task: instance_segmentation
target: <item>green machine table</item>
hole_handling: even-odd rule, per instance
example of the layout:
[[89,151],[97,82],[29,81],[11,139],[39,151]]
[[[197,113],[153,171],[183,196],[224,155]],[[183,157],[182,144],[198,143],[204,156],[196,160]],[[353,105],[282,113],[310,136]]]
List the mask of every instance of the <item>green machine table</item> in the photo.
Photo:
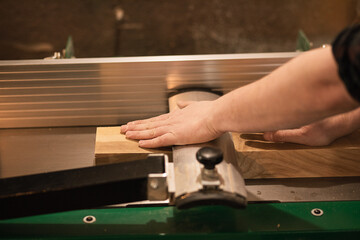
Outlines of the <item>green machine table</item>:
[[[180,239],[188,238],[195,239],[358,239],[360,235],[360,201],[355,201],[339,202],[285,203],[258,203],[250,204],[243,210],[220,206],[207,206],[194,208],[186,210],[179,210],[174,207],[145,207],[123,208],[110,208],[81,210],[0,221],[1,239],[23,238],[36,239],[51,239],[56,238],[79,239]],[[320,209],[323,213],[321,217],[312,214],[313,209]]]

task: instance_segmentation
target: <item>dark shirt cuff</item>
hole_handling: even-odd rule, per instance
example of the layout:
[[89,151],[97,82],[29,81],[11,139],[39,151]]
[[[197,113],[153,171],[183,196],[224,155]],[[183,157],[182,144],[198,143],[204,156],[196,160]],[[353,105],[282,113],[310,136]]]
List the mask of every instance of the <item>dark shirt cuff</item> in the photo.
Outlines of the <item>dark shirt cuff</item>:
[[353,98],[360,102],[360,24],[355,25],[345,29],[337,36],[332,45],[332,51],[336,61],[338,65],[338,70],[340,78],[342,79],[348,91]]

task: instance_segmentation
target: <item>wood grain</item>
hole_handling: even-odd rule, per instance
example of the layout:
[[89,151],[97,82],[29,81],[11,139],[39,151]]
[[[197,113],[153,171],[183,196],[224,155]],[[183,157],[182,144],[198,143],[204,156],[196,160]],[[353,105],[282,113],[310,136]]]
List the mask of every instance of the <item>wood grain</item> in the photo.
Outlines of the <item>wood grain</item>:
[[[284,178],[307,177],[330,177],[353,176],[360,176],[360,130],[350,135],[339,139],[329,146],[321,147],[310,147],[298,144],[284,143],[276,143],[264,141],[261,134],[246,134],[232,133],[234,143],[238,158],[238,167],[245,179],[262,178]],[[96,158],[96,164],[102,164],[143,159],[150,153],[165,153],[172,157],[171,148],[153,149],[146,149],[138,147],[137,141],[126,139],[124,135],[120,134],[120,127],[97,127],[95,156]]]
[[261,134],[245,134],[233,133],[233,140],[238,156],[239,167],[243,174],[244,178],[248,179],[257,178],[282,178],[305,177],[323,177],[360,176],[360,131],[357,131],[352,134],[337,140],[329,146],[319,147],[311,147],[299,144],[283,143],[276,143],[264,141]]
[[146,158],[148,154],[153,153],[163,153],[167,154],[171,157],[171,148],[150,149],[146,149],[138,147],[138,142],[134,140],[126,139],[125,135],[120,134],[120,127],[98,127],[96,133],[95,156],[95,161],[96,165],[112,163],[127,161],[137,160]]

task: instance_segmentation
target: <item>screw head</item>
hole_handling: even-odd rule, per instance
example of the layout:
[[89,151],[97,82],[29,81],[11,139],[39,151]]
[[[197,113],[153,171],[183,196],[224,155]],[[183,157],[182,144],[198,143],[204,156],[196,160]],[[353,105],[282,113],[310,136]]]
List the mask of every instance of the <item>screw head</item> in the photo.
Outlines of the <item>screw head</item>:
[[86,216],[83,218],[83,222],[88,224],[93,223],[97,220],[96,219],[94,216],[88,215],[90,216]]
[[157,189],[159,187],[159,183],[157,179],[151,179],[150,182],[150,187],[153,189]]
[[318,217],[323,215],[324,214],[323,210],[318,208],[315,208],[311,210],[311,214]]

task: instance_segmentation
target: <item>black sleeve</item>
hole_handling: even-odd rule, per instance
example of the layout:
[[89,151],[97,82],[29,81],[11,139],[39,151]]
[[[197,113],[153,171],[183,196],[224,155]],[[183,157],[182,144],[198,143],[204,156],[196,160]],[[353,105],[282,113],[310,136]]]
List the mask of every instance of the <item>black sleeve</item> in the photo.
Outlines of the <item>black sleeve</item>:
[[360,24],[355,25],[345,29],[337,36],[332,45],[332,51],[338,66],[339,75],[343,81],[348,91],[353,98],[360,102]]

